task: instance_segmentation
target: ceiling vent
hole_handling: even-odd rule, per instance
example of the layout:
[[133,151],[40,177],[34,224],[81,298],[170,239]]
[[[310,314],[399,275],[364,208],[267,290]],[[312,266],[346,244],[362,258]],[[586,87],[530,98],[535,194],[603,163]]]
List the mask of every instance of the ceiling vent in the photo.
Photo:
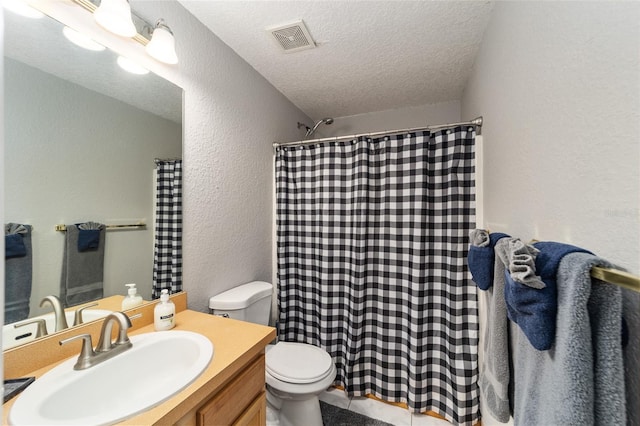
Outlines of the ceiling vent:
[[302,20],[299,20],[292,23],[275,27],[266,28],[266,31],[272,35],[279,45],[284,49],[285,53],[290,53],[311,48],[315,48],[316,46],[307,28]]

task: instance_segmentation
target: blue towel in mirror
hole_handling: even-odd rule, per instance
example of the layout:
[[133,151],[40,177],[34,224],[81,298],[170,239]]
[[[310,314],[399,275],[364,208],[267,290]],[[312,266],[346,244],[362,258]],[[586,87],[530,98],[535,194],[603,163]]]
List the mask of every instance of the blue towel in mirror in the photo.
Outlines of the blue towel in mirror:
[[13,223],[9,223],[5,225],[5,241],[9,236],[12,239],[19,238],[21,243],[18,251],[25,254],[14,256],[5,256],[5,301],[4,305],[5,321],[5,325],[28,318],[30,310],[30,298],[32,290],[32,259],[31,226]]
[[78,241],[77,243],[79,252],[82,252],[90,250],[96,250],[99,248],[100,244],[101,231],[104,227],[104,225],[99,223],[93,222],[87,222],[85,223],[80,223],[76,225],[78,232]]
[[5,236],[5,259],[16,257],[22,257],[26,256],[27,252],[24,242],[22,234],[10,234]]
[[94,250],[98,249],[100,241],[100,230],[83,230],[79,229],[78,240],[78,251],[83,252],[89,250]]

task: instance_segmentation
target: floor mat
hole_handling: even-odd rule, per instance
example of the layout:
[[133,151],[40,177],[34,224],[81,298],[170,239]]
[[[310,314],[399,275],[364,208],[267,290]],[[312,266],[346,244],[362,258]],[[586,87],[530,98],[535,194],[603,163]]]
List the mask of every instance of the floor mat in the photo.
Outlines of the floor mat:
[[324,426],[394,426],[390,424],[379,420],[370,418],[361,414],[328,404],[320,400],[321,413]]

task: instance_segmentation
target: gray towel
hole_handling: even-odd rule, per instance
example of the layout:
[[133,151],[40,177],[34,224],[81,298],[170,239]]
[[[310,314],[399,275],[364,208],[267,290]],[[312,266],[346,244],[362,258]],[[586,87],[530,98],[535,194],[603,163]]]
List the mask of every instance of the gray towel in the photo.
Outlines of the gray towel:
[[626,421],[624,382],[621,341],[621,292],[618,286],[590,279],[591,266],[610,266],[607,262],[588,253],[570,253],[563,257],[557,273],[558,306],[555,345],[548,351],[539,351],[533,348],[520,328],[515,324],[511,324],[513,358],[514,401],[514,425],[568,426],[573,425],[624,425]]
[[626,383],[625,384],[627,408],[627,426],[640,426],[640,294],[630,289],[622,289],[623,301],[623,315],[627,323],[629,331],[629,341],[627,345],[623,350]]
[[23,256],[5,259],[5,323],[8,324],[28,318],[30,310],[30,300],[32,288],[32,259],[31,226],[11,223],[5,225],[5,235],[21,234],[26,252],[27,253]]
[[66,230],[60,293],[60,299],[65,307],[72,306],[98,299],[103,297],[104,262],[105,232],[103,225],[100,230],[100,241],[98,249],[80,252],[78,246],[79,228],[75,225],[67,225]]
[[493,285],[485,291],[479,293],[479,297],[484,297],[487,315],[484,335],[483,356],[483,368],[479,382],[481,398],[492,416],[497,420],[504,423],[509,421],[510,417],[509,390],[510,376],[508,334],[508,323],[506,305],[504,297],[505,275],[505,267],[508,263],[509,245],[513,238],[501,238],[495,245],[495,257],[493,279]]

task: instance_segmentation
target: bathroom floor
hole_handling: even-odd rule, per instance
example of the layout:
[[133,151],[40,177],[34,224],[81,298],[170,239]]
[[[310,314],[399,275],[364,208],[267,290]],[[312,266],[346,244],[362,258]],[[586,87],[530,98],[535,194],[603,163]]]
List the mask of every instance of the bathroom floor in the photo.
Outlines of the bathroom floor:
[[403,408],[384,403],[370,398],[362,397],[357,397],[349,398],[342,390],[336,389],[329,389],[318,397],[321,401],[365,415],[368,417],[383,421],[398,426],[451,426],[448,422],[434,417],[418,414],[414,414]]

